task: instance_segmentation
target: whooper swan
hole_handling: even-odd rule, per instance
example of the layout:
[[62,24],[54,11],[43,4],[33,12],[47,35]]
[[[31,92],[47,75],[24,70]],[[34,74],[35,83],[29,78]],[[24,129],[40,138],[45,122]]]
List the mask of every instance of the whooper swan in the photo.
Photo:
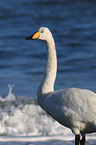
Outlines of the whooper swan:
[[[87,133],[91,133],[96,132],[96,94],[93,92],[89,90],[85,89],[73,88],[57,90],[58,91],[54,91],[54,84],[56,76],[57,70],[57,60],[55,47],[55,43],[52,35],[49,29],[45,27],[41,27],[36,33],[25,39],[37,39],[42,40],[46,43],[47,51],[47,61],[46,68],[43,80],[42,81],[37,93],[37,99],[40,106],[50,115],[61,124],[65,126],[66,127],[70,128],[75,135],[75,145],[84,145],[85,143],[85,136]],[[82,135],[82,139],[80,141],[80,134]]]

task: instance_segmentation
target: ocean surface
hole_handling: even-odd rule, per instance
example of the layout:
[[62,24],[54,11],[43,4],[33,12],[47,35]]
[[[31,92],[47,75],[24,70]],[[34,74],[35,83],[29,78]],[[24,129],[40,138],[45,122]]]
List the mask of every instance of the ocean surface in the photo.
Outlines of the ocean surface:
[[[0,145],[12,145],[14,141],[14,145],[46,145],[50,143],[51,145],[55,144],[60,145],[70,145],[74,144],[74,137],[70,130],[62,126],[46,114],[38,105],[36,101],[36,96],[37,90],[41,81],[43,77],[45,68],[46,60],[46,48],[44,43],[40,41],[26,41],[25,38],[31,35],[38,30],[39,27],[44,26],[48,27],[51,30],[55,40],[58,60],[58,69],[57,78],[55,84],[55,90],[65,88],[76,87],[80,88],[89,89],[96,93],[96,1],[94,0],[55,0],[15,0],[17,1],[9,0],[0,0]],[[87,145],[96,145],[96,134],[88,136]]]

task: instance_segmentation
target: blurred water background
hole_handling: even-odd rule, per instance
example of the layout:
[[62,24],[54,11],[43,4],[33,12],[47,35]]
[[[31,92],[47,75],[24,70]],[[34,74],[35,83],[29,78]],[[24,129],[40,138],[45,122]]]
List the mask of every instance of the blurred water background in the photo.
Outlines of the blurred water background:
[[[37,31],[39,27],[44,26],[48,27],[52,31],[56,44],[57,53],[58,59],[58,72],[55,87],[56,90],[62,88],[77,87],[91,90],[96,92],[96,31],[96,1],[94,0],[57,0],[15,0],[17,1],[9,0],[0,0],[0,97],[0,128],[0,135],[28,136],[31,135],[56,135],[61,134],[65,135],[70,135],[71,133],[68,129],[64,128],[57,123],[46,115],[35,102],[36,94],[39,85],[43,77],[44,72],[45,68],[46,58],[46,48],[44,43],[40,41],[26,41],[25,38],[30,35]],[[50,130],[48,125],[48,123],[50,121]],[[13,89],[10,85],[14,85]]]

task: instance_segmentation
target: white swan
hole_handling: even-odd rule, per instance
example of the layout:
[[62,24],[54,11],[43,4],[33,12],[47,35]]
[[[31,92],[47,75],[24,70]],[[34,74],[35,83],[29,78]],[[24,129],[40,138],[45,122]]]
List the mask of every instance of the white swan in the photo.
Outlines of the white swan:
[[[48,28],[44,27],[41,27],[36,33],[25,39],[37,39],[42,40],[46,43],[47,49],[47,61],[45,73],[44,78],[38,90],[37,95],[37,99],[40,106],[49,114],[56,120],[61,124],[71,129],[72,131],[75,135],[75,145],[84,145],[85,143],[85,134],[90,133],[96,132],[96,94],[93,92],[89,90],[85,89],[73,88],[58,90],[59,91],[54,91],[54,84],[56,76],[57,68],[57,60],[55,47],[55,43],[52,35]],[[80,133],[82,136],[81,142],[80,139]]]

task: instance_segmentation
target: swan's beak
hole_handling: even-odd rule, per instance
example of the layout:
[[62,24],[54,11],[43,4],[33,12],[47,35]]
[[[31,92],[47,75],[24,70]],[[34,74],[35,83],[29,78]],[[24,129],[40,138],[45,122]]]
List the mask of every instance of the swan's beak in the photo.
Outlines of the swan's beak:
[[40,32],[37,32],[32,35],[24,39],[29,40],[38,39],[40,35]]

